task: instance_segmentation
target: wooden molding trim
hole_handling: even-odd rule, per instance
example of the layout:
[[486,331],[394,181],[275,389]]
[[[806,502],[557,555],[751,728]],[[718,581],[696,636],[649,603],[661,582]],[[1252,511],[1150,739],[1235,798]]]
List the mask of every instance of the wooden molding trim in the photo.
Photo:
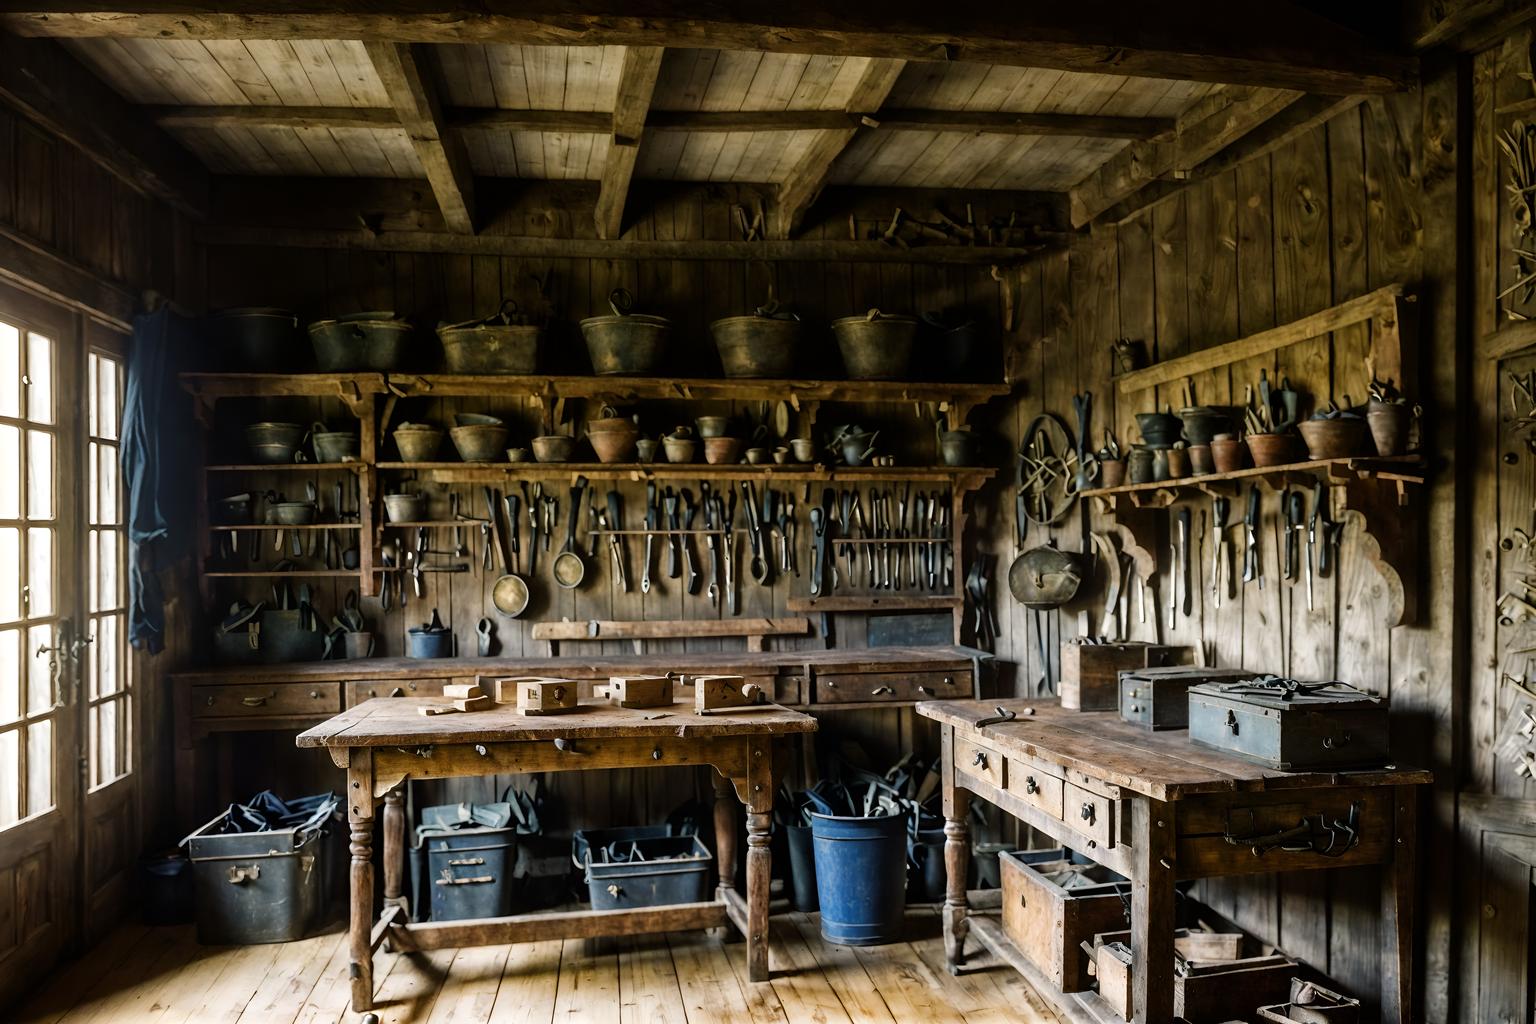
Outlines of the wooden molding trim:
[[34,2],[0,15],[0,26],[18,35],[184,39],[350,39],[460,44],[669,46],[986,64],[1229,83],[1336,94],[1390,92],[1410,85],[1417,75],[1416,59],[1387,52],[1366,37],[1286,0],[1257,5],[1201,0],[1160,7],[1156,17],[1126,18],[1119,6],[1102,0],[1020,6],[1001,19],[991,0],[953,0],[944,4],[843,4],[831,15],[824,4],[793,0],[746,8],[697,0],[579,0],[479,7],[408,0],[376,0],[360,8],[313,0],[227,0],[217,5]]
[[129,289],[104,279],[100,274],[55,253],[49,247],[10,228],[0,226],[0,279],[86,314],[124,332],[132,331],[131,320],[138,307],[137,297]]

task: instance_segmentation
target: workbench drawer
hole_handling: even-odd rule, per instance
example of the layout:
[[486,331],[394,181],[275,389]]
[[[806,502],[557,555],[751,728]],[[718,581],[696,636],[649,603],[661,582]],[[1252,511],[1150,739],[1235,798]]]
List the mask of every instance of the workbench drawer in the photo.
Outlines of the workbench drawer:
[[1005,757],[999,752],[965,737],[957,736],[955,744],[955,767],[957,771],[975,778],[1003,790],[1006,776]]
[[355,680],[346,682],[346,707],[351,707],[370,699],[378,697],[416,697],[441,696],[448,681],[445,677],[428,679],[394,680]]
[[1063,796],[1064,784],[1059,767],[1051,766],[1025,758],[1008,757],[1005,773],[1007,792],[1016,796],[1050,817],[1061,820],[1063,816]]
[[891,673],[874,672],[870,673],[832,673],[817,675],[815,681],[815,704],[935,700],[967,697],[971,695],[971,678],[968,672],[931,672]]
[[194,718],[273,717],[313,715],[332,715],[341,711],[341,686],[339,682],[328,682],[198,686],[193,688],[192,713]]
[[1117,801],[1089,791],[1066,781],[1063,785],[1063,810],[1062,819],[1069,827],[1087,837],[1091,848],[1097,846],[1107,848],[1115,846],[1116,827],[1115,818]]

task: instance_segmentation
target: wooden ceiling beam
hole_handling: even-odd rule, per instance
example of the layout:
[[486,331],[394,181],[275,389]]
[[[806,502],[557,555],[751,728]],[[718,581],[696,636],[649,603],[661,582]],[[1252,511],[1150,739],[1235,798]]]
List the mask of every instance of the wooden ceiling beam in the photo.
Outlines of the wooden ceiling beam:
[[1229,86],[1199,101],[1179,117],[1175,131],[1164,138],[1133,143],[1115,155],[1070,190],[1072,226],[1080,228],[1157,180],[1187,178],[1193,169],[1300,100],[1304,95],[1293,91]]
[[205,213],[208,199],[209,175],[200,163],[172,138],[80,64],[58,44],[47,40],[25,40],[0,32],[0,100],[62,140],[80,149],[87,157],[134,188],[199,218]]
[[[1175,129],[1173,118],[909,109],[890,109],[868,114],[831,110],[796,110],[772,111],[649,111],[644,130],[703,133],[813,131],[846,129],[863,126],[878,130],[943,131],[989,134],[1151,139]],[[277,127],[373,128],[397,125],[399,119],[392,108],[256,106],[151,106],[143,109],[164,128]],[[534,110],[460,107],[444,109],[446,124],[463,131],[531,131],[602,134],[612,132],[612,115],[599,111]]]
[[1287,0],[1238,5],[1226,0],[1195,0],[1136,8],[1116,0],[1078,0],[1071,4],[1022,4],[1000,18],[994,0],[887,0],[883,3],[827,5],[819,0],[780,0],[774,4],[736,5],[694,0],[494,0],[473,6],[426,0],[378,0],[349,9],[330,0],[225,0],[216,6],[175,0],[34,0],[0,13],[0,26],[16,34],[79,37],[110,36],[176,39],[361,39],[367,41],[716,48],[1005,65],[1287,88],[1335,95],[1396,91],[1416,79],[1416,60],[1384,50],[1370,39]]
[[406,129],[447,225],[452,232],[474,234],[474,184],[467,154],[462,139],[448,128],[444,120],[436,81],[431,75],[430,56],[419,44],[370,42],[366,44],[367,52],[390,100],[400,125]]
[[[822,131],[779,186],[770,218],[769,233],[775,239],[789,239],[798,228],[806,213],[825,185],[836,160],[862,129],[856,126],[841,129]],[[846,105],[845,112],[878,111],[894,86],[905,64],[902,60],[876,58],[869,60]]]
[[662,47],[632,47],[625,50],[611,126],[610,144],[599,185],[599,194],[594,215],[599,238],[617,239],[622,233],[624,211],[654,88],[660,71],[664,51]]

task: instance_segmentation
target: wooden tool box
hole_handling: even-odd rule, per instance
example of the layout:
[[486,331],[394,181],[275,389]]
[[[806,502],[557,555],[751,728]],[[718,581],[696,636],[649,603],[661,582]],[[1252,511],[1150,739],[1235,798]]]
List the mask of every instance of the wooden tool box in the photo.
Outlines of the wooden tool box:
[[[1213,960],[1184,959],[1180,962],[1174,978],[1174,1015],[1189,1024],[1218,1024],[1235,1019],[1244,1019],[1256,1012],[1258,1007],[1289,995],[1292,978],[1298,968],[1296,962],[1283,954]],[[1129,992],[1133,972],[1132,957],[1127,937],[1098,945],[1095,967],[1099,982],[1099,995],[1122,1019],[1131,1020]]]
[[1119,704],[1118,676],[1120,672],[1169,665],[1187,665],[1192,661],[1193,653],[1190,647],[1154,644],[1142,642],[1107,643],[1066,642],[1061,645],[1061,677],[1059,689],[1061,707],[1074,710],[1114,710]]
[[1063,992],[1085,991],[1094,985],[1090,970],[1092,955],[1082,947],[1100,933],[1120,930],[1126,926],[1131,885],[1123,877],[1099,865],[1074,863],[1066,849],[1000,853],[1003,925],[1023,955],[1034,964]]
[[1342,683],[1308,683],[1265,677],[1244,682],[1200,684],[1188,690],[1190,740],[1231,753],[1267,767],[1283,771],[1306,771],[1379,766],[1389,762],[1389,702]]
[[1119,674],[1119,716],[1126,722],[1153,730],[1182,729],[1188,726],[1188,689],[1192,686],[1210,682],[1229,682],[1253,678],[1261,674],[1240,669],[1187,666],[1170,666],[1124,671]]

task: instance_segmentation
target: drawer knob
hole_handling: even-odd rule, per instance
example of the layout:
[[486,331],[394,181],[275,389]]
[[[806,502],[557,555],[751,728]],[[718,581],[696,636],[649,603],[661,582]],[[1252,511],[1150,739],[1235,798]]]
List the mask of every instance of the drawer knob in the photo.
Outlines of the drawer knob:
[[1142,709],[1140,705],[1134,704],[1130,705],[1130,710],[1132,714],[1140,713]]
[[888,685],[882,685],[874,688],[870,691],[872,696],[878,696],[884,694],[894,694],[895,692],[894,688]]
[[979,750],[975,752],[972,762],[973,766],[978,766],[986,770],[988,766],[988,758],[986,752]]
[[955,683],[952,676],[946,676],[943,681],[945,686],[951,686]]
[[1325,749],[1332,750],[1346,746],[1350,741],[1350,735],[1347,731],[1336,737],[1325,737],[1322,744]]
[[935,691],[926,685],[920,684],[917,689],[922,695],[935,696]]
[[1040,788],[1036,780],[1033,776],[1027,776],[1025,782],[1026,793],[1031,795],[1037,793]]
[[1082,804],[1080,815],[1082,819],[1091,825],[1094,821],[1096,813],[1096,809],[1094,804],[1090,802],[1086,802]]
[[[404,692],[401,688],[397,686],[390,692],[389,696],[398,698],[404,696]],[[414,683],[412,687],[414,690]]]
[[313,690],[309,692],[310,699],[320,699],[321,695],[318,690]]

